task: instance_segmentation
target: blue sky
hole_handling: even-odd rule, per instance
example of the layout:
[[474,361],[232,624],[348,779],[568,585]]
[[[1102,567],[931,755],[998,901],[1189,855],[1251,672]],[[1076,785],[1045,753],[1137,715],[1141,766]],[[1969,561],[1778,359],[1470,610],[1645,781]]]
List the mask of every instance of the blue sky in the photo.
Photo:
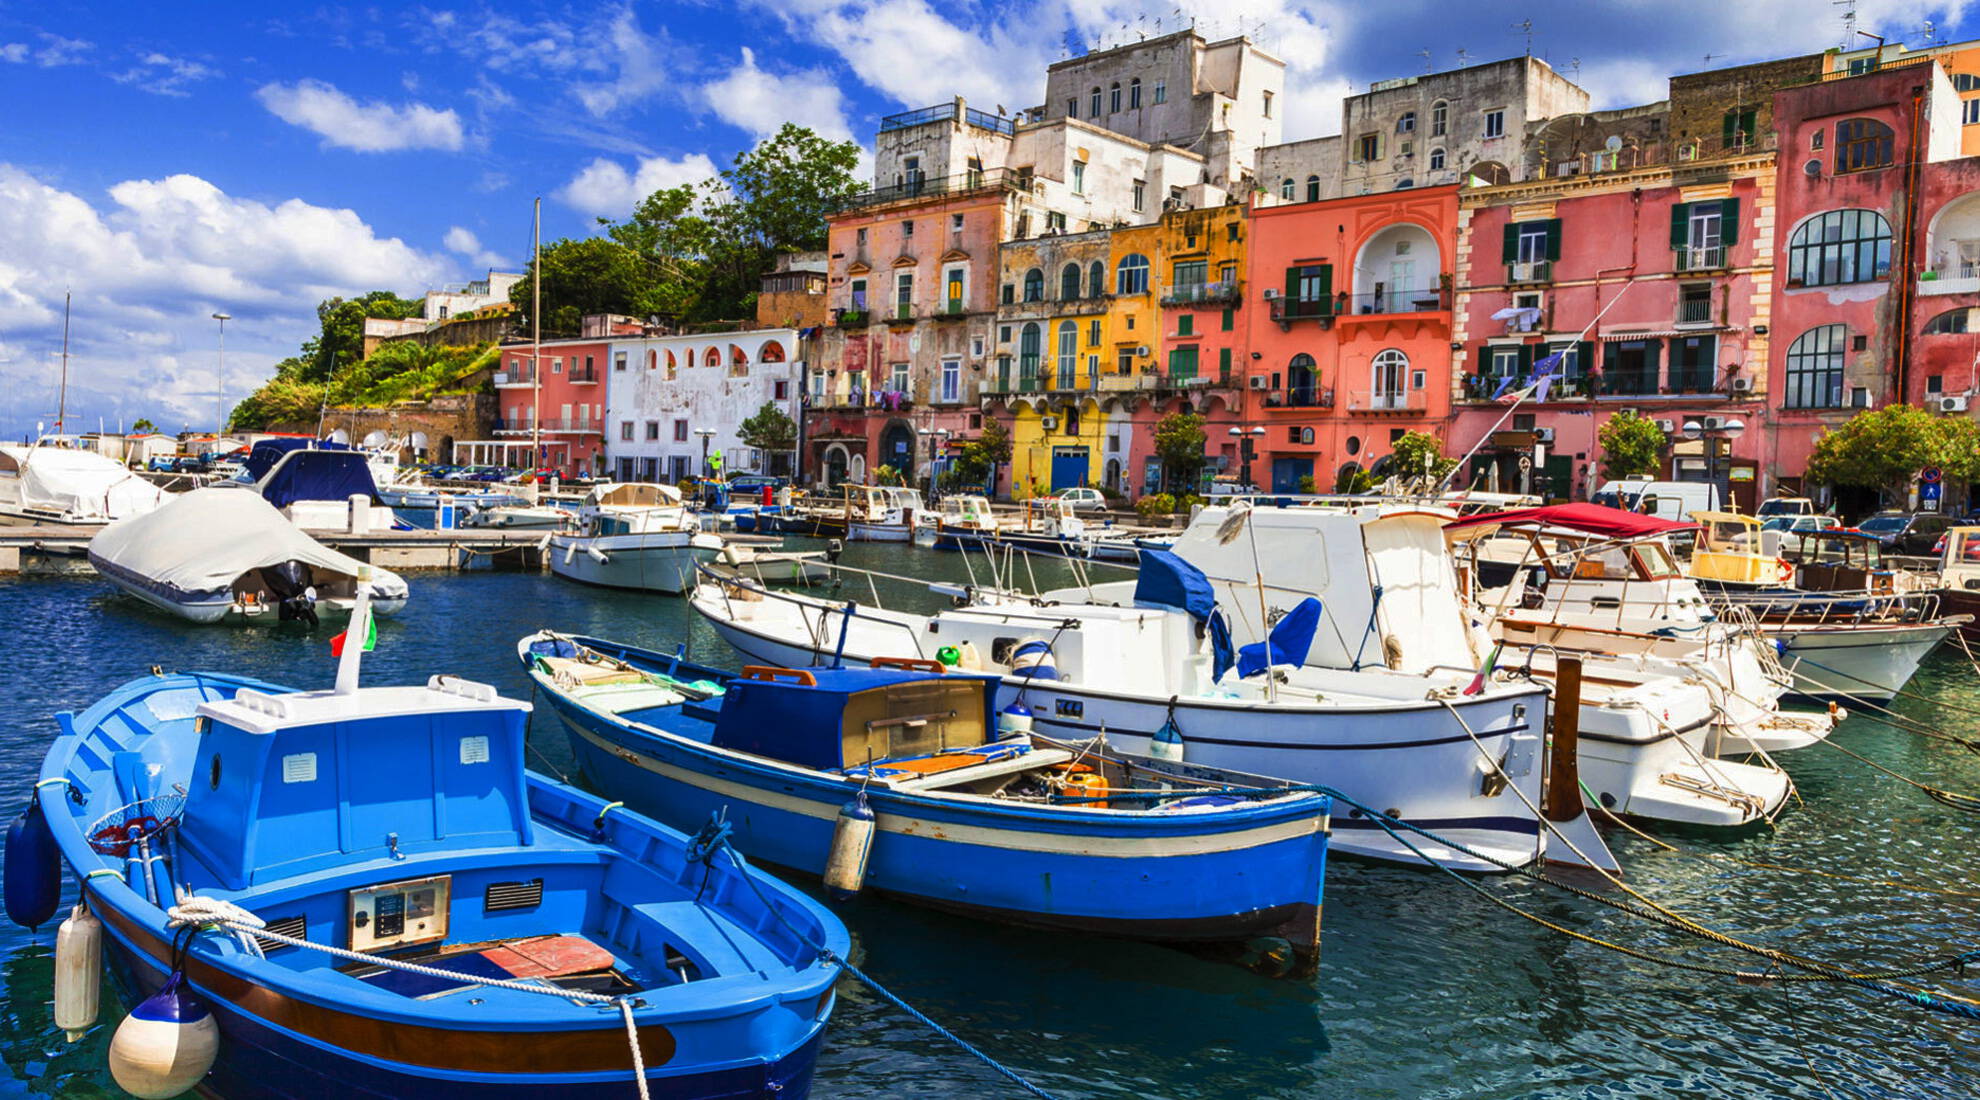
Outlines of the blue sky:
[[[56,5],[0,2],[0,436],[17,437],[54,418],[64,289],[75,292],[69,406],[74,431],[148,416],[169,430],[213,423],[217,378],[215,310],[229,312],[225,393],[245,394],[311,331],[318,299],[386,287],[410,295],[527,258],[531,198],[543,196],[545,238],[591,232],[596,216],[621,214],[647,190],[703,177],[788,119],[868,145],[880,115],[965,94],[975,106],[1021,108],[1041,100],[1044,68],[1074,43],[1108,45],[1172,30],[1192,18],[1211,37],[1248,31],[1289,62],[1287,138],[1334,132],[1340,96],[1386,78],[1516,55],[1527,46],[1517,22],[1532,20],[1532,48],[1609,106],[1660,99],[1667,74],[1825,48],[1843,41],[1843,8],[1824,0],[1471,3],[1393,0],[1382,4],[1241,0],[1186,6],[1094,0],[1054,4],[968,0],[676,0],[672,3],[303,5],[92,3]],[[1980,37],[1963,4],[1862,0],[1857,25],[1918,46],[1930,19],[1942,41]]]

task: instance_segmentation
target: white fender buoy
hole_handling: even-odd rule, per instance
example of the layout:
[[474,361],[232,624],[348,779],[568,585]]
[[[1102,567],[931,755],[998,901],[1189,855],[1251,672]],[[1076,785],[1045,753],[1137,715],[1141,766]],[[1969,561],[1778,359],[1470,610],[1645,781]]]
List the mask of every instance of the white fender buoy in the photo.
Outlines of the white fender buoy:
[[589,556],[601,565],[609,563],[609,556],[593,545],[587,544],[584,549],[588,556]]
[[844,900],[857,894],[862,887],[876,828],[875,816],[862,796],[842,806],[838,814],[823,879],[828,890],[837,900]]
[[1149,755],[1154,758],[1174,762],[1183,762],[1185,754],[1185,744],[1171,714],[1151,738]]
[[138,1005],[120,1024],[112,1040],[108,1056],[109,1067],[118,1085],[141,1100],[166,1100],[186,1092],[204,1078],[217,1058],[220,1031],[208,1007],[184,987],[183,975],[175,970],[160,991]]
[[64,1029],[68,1042],[75,1042],[98,1018],[102,967],[101,960],[102,924],[84,904],[78,904],[59,927],[55,947],[54,996],[54,1019],[56,1026]]
[[1031,710],[1021,701],[1015,701],[997,715],[997,735],[999,740],[1008,740],[1020,738],[1028,738],[1033,728],[1033,716]]

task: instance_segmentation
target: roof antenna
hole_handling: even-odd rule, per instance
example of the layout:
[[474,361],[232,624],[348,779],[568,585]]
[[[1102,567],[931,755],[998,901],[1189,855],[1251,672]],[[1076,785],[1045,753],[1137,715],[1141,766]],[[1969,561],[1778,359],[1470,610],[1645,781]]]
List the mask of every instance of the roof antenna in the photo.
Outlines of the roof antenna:
[[1708,53],[1703,56],[1703,63],[1708,69],[1712,61],[1727,55],[1716,53]]
[[1581,70],[1581,59],[1578,57],[1571,57],[1567,65],[1570,75],[1570,81],[1573,82],[1577,81]]
[[1430,49],[1426,48],[1418,51],[1418,55],[1423,58],[1424,66],[1424,72],[1426,75],[1434,72],[1433,56]]
[[1533,24],[1530,18],[1512,25],[1512,29],[1522,33],[1525,38],[1525,56],[1532,57],[1532,46]]
[[1832,6],[1844,8],[1843,19],[1844,30],[1842,47],[1846,50],[1852,47],[1856,36],[1857,22],[1856,0],[1832,0]]
[[1459,68],[1467,67],[1468,63],[1469,54],[1466,49],[1460,47],[1456,51],[1457,63]]

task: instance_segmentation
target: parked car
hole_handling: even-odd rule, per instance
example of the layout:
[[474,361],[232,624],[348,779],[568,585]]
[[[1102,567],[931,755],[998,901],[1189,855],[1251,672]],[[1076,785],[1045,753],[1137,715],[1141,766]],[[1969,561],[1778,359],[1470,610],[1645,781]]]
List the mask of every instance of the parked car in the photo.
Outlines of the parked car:
[[1722,502],[1717,484],[1706,482],[1656,481],[1646,477],[1610,481],[1602,485],[1592,498],[1592,503],[1681,522],[1687,521],[1692,513],[1722,511]]
[[1953,523],[1949,518],[1937,513],[1909,513],[1897,511],[1878,512],[1858,525],[1862,531],[1874,535],[1886,551],[1910,555],[1929,555],[1941,536]]
[[1763,519],[1786,516],[1816,516],[1819,511],[1811,499],[1803,497],[1775,497],[1762,502],[1757,510],[1756,515]]
[[1108,506],[1106,499],[1099,489],[1091,487],[1074,487],[1061,491],[1058,495],[1070,508],[1081,511],[1090,510],[1105,510]]
[[[1763,548],[1766,552],[1781,556],[1799,553],[1802,547],[1802,532],[1840,528],[1840,521],[1831,516],[1815,514],[1797,514],[1787,513],[1774,515],[1765,519],[1761,526]],[[1768,532],[1778,532],[1778,543],[1772,545]]]

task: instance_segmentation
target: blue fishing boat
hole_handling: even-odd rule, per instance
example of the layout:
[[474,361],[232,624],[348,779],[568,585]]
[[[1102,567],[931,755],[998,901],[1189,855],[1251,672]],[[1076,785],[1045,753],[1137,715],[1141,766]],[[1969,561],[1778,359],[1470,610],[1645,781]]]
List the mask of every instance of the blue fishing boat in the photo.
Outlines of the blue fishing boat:
[[[333,691],[299,691],[225,674],[158,674],[123,685],[80,714],[63,713],[37,787],[37,807],[61,861],[81,880],[82,904],[61,935],[100,919],[100,950],[136,1008],[111,1043],[112,1073],[138,1096],[173,1096],[189,1087],[225,1096],[793,1097],[807,1093],[849,934],[831,912],[734,855],[523,768],[529,704],[500,697],[490,686],[438,675],[423,685],[357,688],[353,640]],[[99,968],[65,959],[56,979],[61,1027],[88,1027]],[[30,839],[9,844],[9,862],[45,850]]]
[[599,788],[668,823],[693,823],[724,813],[742,850],[765,862],[822,875],[828,888],[845,894],[867,887],[919,904],[1025,925],[1103,933],[1163,942],[1234,945],[1269,969],[1310,973],[1316,962],[1331,800],[1316,793],[1167,769],[1159,760],[1108,753],[1100,740],[1065,744],[1029,733],[1020,708],[996,712],[997,677],[945,672],[937,661],[879,660],[875,667],[801,670],[749,667],[736,674],[611,642],[544,632],[520,640],[519,657],[565,726],[580,766]]

